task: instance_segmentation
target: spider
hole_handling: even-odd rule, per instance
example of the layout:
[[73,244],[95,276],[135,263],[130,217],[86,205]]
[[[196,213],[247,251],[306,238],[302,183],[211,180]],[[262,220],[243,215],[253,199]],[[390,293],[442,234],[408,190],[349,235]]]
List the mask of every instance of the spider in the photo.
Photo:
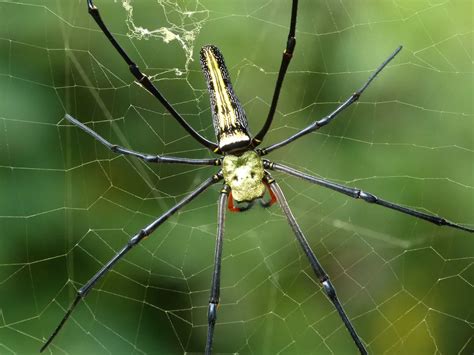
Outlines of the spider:
[[71,123],[90,135],[115,153],[135,157],[149,163],[163,163],[220,166],[218,172],[207,179],[174,206],[135,234],[121,250],[109,261],[84,285],[78,290],[75,298],[57,327],[41,348],[41,352],[45,350],[62,328],[77,305],[106,273],[135,246],[152,233],[171,216],[211,186],[223,180],[218,201],[218,211],[217,232],[214,261],[208,312],[208,322],[205,354],[211,354],[220,294],[221,261],[226,207],[231,211],[238,212],[250,209],[257,200],[264,207],[269,207],[278,202],[292,230],[325,294],[332,303],[354,343],[361,354],[367,354],[366,346],[358,334],[344,310],[333,285],[308,243],[291,210],[279,185],[270,175],[269,171],[282,172],[354,198],[378,205],[442,226],[447,226],[473,233],[473,228],[454,223],[441,217],[412,209],[381,199],[370,193],[301,172],[289,167],[263,158],[267,154],[327,125],[343,111],[357,101],[373,80],[400,51],[402,47],[398,47],[370,76],[363,86],[353,93],[332,112],[282,141],[263,148],[258,148],[270,127],[274,116],[283,82],[296,45],[295,32],[297,16],[298,0],[292,0],[289,31],[268,115],[263,126],[255,136],[250,135],[246,115],[233,90],[228,72],[222,55],[218,48],[212,45],[206,45],[201,49],[200,59],[210,97],[211,110],[217,143],[208,140],[190,126],[165,98],[158,89],[138,67],[118,43],[105,24],[92,0],[87,0],[88,11],[107,38],[129,67],[130,71],[138,82],[161,103],[176,121],[199,143],[221,157],[213,159],[197,159],[145,154],[113,144],[68,114],[64,117]]

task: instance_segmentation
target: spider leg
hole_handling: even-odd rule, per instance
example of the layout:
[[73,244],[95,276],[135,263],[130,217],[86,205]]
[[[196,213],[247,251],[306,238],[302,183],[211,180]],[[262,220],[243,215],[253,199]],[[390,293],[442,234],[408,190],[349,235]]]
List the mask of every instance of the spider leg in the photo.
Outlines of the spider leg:
[[221,191],[218,204],[218,221],[216,243],[215,250],[214,265],[208,311],[208,330],[206,342],[205,354],[210,355],[212,351],[213,338],[220,295],[220,281],[221,269],[222,251],[225,217],[226,204],[230,189],[228,185],[225,185]]
[[263,127],[261,129],[253,139],[252,142],[253,147],[259,146],[271,125],[276,109],[282,85],[290,62],[292,58],[294,49],[296,45],[295,32],[297,16],[298,0],[293,0],[292,3],[290,26],[286,47],[283,53],[280,67],[269,112]]
[[279,203],[294,233],[308,260],[326,295],[333,304],[361,354],[367,354],[367,350],[355,330],[344,310],[341,303],[338,298],[334,287],[329,279],[329,277],[322,267],[307,241],[296,220],[292,213],[284,195],[280,187],[268,173],[266,177],[269,186],[276,196]]
[[116,153],[126,155],[130,155],[141,159],[146,162],[161,163],[175,163],[179,164],[202,165],[221,165],[221,159],[196,159],[176,157],[155,155],[151,155],[138,152],[113,144],[108,141],[93,130],[82,123],[73,117],[66,113],[65,117],[68,121],[75,125],[93,137],[112,151]]
[[89,14],[91,15],[97,24],[113,46],[124,60],[129,67],[130,71],[139,83],[151,94],[160,101],[160,102],[175,119],[191,136],[201,144],[214,152],[218,147],[216,144],[208,140],[201,135],[188,124],[159,91],[146,75],[142,73],[136,64],[131,59],[124,50],[118,43],[101,18],[98,8],[94,5],[92,0],[87,0]]
[[401,50],[403,46],[399,46],[377,69],[369,78],[365,84],[359,89],[355,92],[345,101],[340,105],[332,112],[328,115],[317,121],[315,121],[311,124],[288,138],[282,141],[261,149],[259,151],[262,156],[267,154],[274,150],[282,147],[305,135],[321,128],[329,123],[340,113],[359,99],[359,98],[365,90],[375,78],[385,67]]
[[379,205],[391,209],[404,213],[440,226],[447,226],[470,232],[474,232],[474,228],[467,227],[450,221],[438,216],[422,212],[409,208],[381,199],[370,193],[361,190],[357,188],[348,187],[340,184],[300,172],[287,166],[271,162],[265,159],[264,164],[265,168],[277,171],[280,171],[332,190],[339,192],[356,199],[361,199],[367,202]]
[[85,298],[100,278],[102,278],[124,255],[145,238],[156,230],[160,225],[181,208],[190,202],[209,187],[222,179],[222,175],[220,172],[207,179],[187,196],[158,218],[141,230],[129,240],[127,244],[109,261],[84,285],[78,290],[74,300],[57,327],[47,340],[40,350],[40,352],[43,352],[53,340],[59,332],[81,299]]

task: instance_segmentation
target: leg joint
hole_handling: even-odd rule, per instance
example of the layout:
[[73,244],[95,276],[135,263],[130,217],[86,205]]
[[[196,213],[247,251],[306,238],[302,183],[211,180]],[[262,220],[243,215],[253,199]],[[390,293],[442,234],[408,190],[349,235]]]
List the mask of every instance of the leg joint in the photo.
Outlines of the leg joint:
[[273,169],[274,165],[274,163],[268,160],[264,159],[263,160],[263,164],[265,169]]
[[332,300],[336,298],[336,292],[332,284],[328,278],[326,276],[326,279],[325,279],[321,282],[323,287],[324,291],[328,297]]
[[222,171],[217,172],[219,173],[213,175],[212,178],[213,181],[216,182],[220,181],[223,177],[223,175]]
[[134,63],[133,63],[129,65],[129,69],[130,71],[138,81],[140,84],[147,78],[140,70],[138,66]]
[[143,229],[139,231],[139,233],[129,240],[128,245],[132,247],[137,244],[144,238],[149,235],[149,232],[145,229]]
[[212,301],[209,303],[208,314],[208,320],[209,324],[215,324],[217,316],[217,310],[218,304],[216,301]]
[[311,129],[313,130],[318,129],[323,126],[324,126],[330,122],[331,118],[330,116],[327,116],[319,120],[314,122]]
[[229,194],[231,190],[229,186],[230,185],[224,184],[220,192],[221,193],[228,195],[229,195]]
[[145,157],[145,161],[150,162],[160,162],[160,156],[146,155]]
[[290,58],[292,57],[294,49],[296,45],[296,41],[295,37],[289,37],[287,43],[286,48],[284,52],[284,55]]
[[358,193],[358,198],[361,198],[367,202],[372,203],[376,203],[378,200],[378,198],[374,195],[370,193],[365,192],[361,190],[359,190]]
[[271,188],[270,187],[269,185],[273,184],[275,181],[276,180],[272,178],[272,175],[271,177],[268,173],[264,176],[263,181],[267,186],[267,187]]
[[110,145],[110,150],[115,153],[120,153],[120,151],[118,145],[112,145],[111,147]]
[[97,8],[92,2],[92,0],[87,0],[88,8],[88,10],[89,14],[98,13],[98,9]]

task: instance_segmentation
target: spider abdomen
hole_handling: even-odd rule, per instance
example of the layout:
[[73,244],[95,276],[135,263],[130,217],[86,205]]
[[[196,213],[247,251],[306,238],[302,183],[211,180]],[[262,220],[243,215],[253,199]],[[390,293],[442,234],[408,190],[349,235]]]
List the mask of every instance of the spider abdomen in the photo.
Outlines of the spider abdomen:
[[248,122],[244,110],[234,92],[231,84],[230,77],[224,62],[223,56],[217,47],[208,44],[201,49],[201,55],[200,59],[202,68],[206,79],[211,103],[211,110],[213,119],[213,123],[220,152],[225,152],[240,151],[245,149],[250,145],[251,139],[248,130]]

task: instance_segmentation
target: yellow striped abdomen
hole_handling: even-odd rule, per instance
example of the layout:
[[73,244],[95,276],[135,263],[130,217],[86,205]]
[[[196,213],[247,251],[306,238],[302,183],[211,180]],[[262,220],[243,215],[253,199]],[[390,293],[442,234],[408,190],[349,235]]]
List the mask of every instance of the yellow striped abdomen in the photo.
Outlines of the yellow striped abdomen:
[[211,104],[211,109],[215,131],[218,142],[219,148],[221,152],[232,152],[246,149],[249,145],[251,140],[248,130],[248,122],[244,111],[234,92],[231,84],[230,77],[224,62],[223,56],[217,47],[208,44],[201,49],[201,65],[206,78]]

